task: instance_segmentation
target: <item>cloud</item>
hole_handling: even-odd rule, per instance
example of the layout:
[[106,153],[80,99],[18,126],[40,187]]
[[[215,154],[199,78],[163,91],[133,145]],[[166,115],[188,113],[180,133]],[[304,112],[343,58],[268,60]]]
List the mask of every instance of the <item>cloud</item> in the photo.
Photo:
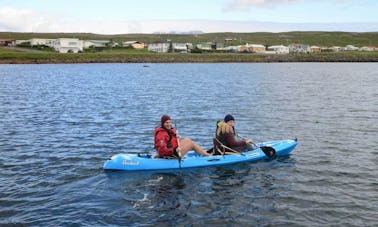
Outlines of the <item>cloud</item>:
[[8,28],[12,28],[18,30],[22,29],[22,27],[24,27],[29,22],[31,22],[27,19],[35,17],[35,15],[32,11],[28,10],[17,10],[12,8],[6,7],[0,9],[0,29]]
[[336,31],[359,32],[378,32],[378,23],[297,23],[286,23],[264,22],[250,21],[206,20],[140,20],[136,21],[126,20],[82,20],[74,19],[64,14],[59,15],[55,14],[40,13],[29,10],[22,10],[4,7],[6,8],[0,8],[0,31],[45,33],[53,32],[74,33],[78,32],[85,33],[83,32],[102,34],[117,34],[140,33],[160,33],[198,31],[207,33],[226,32],[275,32],[298,31]]
[[254,7],[269,7],[282,4],[286,4],[293,3],[301,1],[302,0],[233,0],[227,4],[224,9],[225,10],[245,10]]
[[59,17],[55,15],[49,14],[40,14],[32,10],[16,9],[8,7],[3,7],[5,8],[0,8],[0,31],[28,32],[41,32],[44,30],[52,30],[58,28],[57,23],[53,22],[59,22]]
[[121,21],[88,20],[76,20],[65,14],[60,14],[42,13],[30,10],[10,8],[11,7],[0,8],[0,31],[23,32],[33,32],[37,33],[50,32],[89,32],[103,34],[130,33],[129,32],[143,32],[137,22],[129,21],[130,22]]
[[273,7],[281,5],[298,3],[303,2],[312,2],[319,3],[320,1],[329,2],[343,3],[352,2],[352,0],[326,0],[328,1],[322,0],[229,0],[229,1],[225,6],[223,9],[226,11],[241,10],[247,10],[251,8],[264,8]]

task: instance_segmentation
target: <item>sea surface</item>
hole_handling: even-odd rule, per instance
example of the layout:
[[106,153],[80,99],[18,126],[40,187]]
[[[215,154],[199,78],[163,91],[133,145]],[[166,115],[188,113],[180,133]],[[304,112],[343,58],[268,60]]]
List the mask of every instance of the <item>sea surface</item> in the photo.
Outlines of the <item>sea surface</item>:
[[[378,226],[378,63],[294,63],[146,64],[65,64],[33,65],[0,65],[0,225],[39,226]],[[123,153],[153,152],[153,129],[159,125],[161,114],[169,114],[182,137],[189,137],[205,148],[210,148],[215,131],[215,123],[227,114],[232,114],[236,120],[236,129],[241,135],[252,138],[256,142],[298,138],[299,144],[289,156],[270,160],[224,166],[171,171],[137,172],[107,172],[102,169],[103,163],[114,154]]]

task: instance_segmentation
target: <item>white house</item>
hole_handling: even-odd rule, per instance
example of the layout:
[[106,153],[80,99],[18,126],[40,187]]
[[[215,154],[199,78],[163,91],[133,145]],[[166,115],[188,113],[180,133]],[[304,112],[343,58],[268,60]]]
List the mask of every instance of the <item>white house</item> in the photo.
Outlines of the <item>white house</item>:
[[76,38],[59,38],[54,41],[53,47],[57,52],[62,53],[75,53],[82,52],[83,50],[83,42],[80,40]]
[[169,51],[170,43],[166,42],[168,43],[152,43],[148,45],[148,51],[158,52],[161,53],[165,53]]
[[372,46],[364,46],[358,49],[361,51],[374,51],[378,50],[376,47]]
[[55,39],[51,39],[37,38],[31,38],[33,39],[19,41],[18,44],[25,43],[25,42],[29,42],[30,44],[30,46],[36,46],[43,45],[52,47],[53,45],[53,41],[54,43]]
[[264,53],[266,49],[264,45],[260,44],[249,44],[247,43],[246,45],[248,52],[255,53]]
[[329,50],[333,52],[337,52],[341,51],[342,48],[339,46],[331,46],[333,47],[329,47]]
[[228,47],[224,47],[223,50],[229,52],[239,52],[240,48],[240,46],[226,46]]
[[312,53],[320,53],[321,51],[321,47],[317,46],[311,46],[310,48]]
[[215,44],[211,42],[202,42],[204,43],[200,43],[196,44],[196,47],[201,50],[212,50],[214,46],[215,49]]
[[125,41],[123,44],[124,47],[128,47],[130,46],[135,49],[144,49],[146,45],[145,44],[145,43],[137,41]]
[[118,43],[110,41],[111,40],[84,40],[83,43],[83,47],[86,48],[94,47],[99,48],[106,48],[106,47],[110,46],[114,47],[119,45]]
[[189,44],[187,43],[172,43],[172,47],[175,52],[187,52],[189,48]]
[[95,46],[95,43],[90,40],[83,40],[83,48],[86,49],[91,48],[89,47]]
[[289,47],[281,45],[277,45],[275,46],[269,46],[267,49],[267,53],[285,54],[288,54],[289,52]]
[[311,51],[311,47],[309,45],[301,44],[291,44],[287,47],[289,48],[289,52],[292,53],[310,53]]
[[345,51],[357,51],[359,48],[352,45],[348,45],[344,48],[342,49]]
[[16,40],[16,44],[15,42],[16,45],[21,45],[21,44],[29,42],[28,40]]
[[33,38],[29,40],[31,46],[46,45],[46,39],[34,38]]

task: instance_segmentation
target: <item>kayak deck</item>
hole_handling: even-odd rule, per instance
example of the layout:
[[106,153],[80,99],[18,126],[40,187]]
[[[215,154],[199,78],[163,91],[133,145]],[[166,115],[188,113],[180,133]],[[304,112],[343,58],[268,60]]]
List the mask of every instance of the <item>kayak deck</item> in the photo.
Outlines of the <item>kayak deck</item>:
[[[186,156],[180,161],[177,159],[169,159],[153,158],[152,155],[124,154],[116,154],[104,163],[103,168],[105,170],[129,170],[133,171],[142,170],[154,170],[175,169],[184,168],[203,167],[210,166],[225,165],[264,159],[270,158],[260,149],[256,149],[238,154],[234,154],[211,156],[202,156],[194,152],[188,152]],[[270,141],[256,144],[260,147],[266,146],[274,148],[276,152],[276,156],[284,156],[292,152],[298,143],[296,139],[293,140]]]

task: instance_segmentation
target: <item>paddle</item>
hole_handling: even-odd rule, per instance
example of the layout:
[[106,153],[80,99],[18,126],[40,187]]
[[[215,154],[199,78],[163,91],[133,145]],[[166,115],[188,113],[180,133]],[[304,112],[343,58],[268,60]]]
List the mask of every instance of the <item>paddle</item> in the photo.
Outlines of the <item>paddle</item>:
[[[252,144],[259,148],[264,152],[267,157],[274,157],[276,154],[276,152],[274,148],[272,147],[267,146],[263,146],[261,147],[256,144],[257,143],[252,142]],[[244,137],[238,134],[239,137],[243,139],[248,139]]]
[[[181,152],[179,151],[177,151],[178,155],[179,167],[181,170],[181,160],[182,162]],[[178,127],[177,129],[176,125],[175,123],[176,132],[177,138],[178,136],[177,142],[179,148],[180,146],[179,138]]]

